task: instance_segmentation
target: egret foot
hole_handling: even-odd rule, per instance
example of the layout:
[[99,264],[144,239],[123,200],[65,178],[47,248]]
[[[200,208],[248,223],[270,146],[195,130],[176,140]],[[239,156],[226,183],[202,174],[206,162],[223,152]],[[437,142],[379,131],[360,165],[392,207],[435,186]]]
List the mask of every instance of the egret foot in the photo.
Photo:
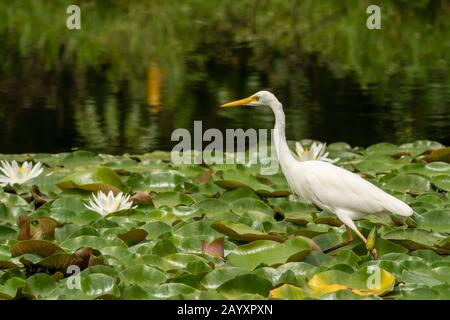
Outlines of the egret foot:
[[[378,259],[378,255],[376,250],[375,248],[370,251],[370,253],[371,257],[375,260]],[[355,232],[366,245],[367,243],[367,239],[360,233],[358,229],[356,229]]]
[[375,248],[371,250],[370,253],[371,257],[375,260],[379,259],[378,258],[378,255],[376,250]]

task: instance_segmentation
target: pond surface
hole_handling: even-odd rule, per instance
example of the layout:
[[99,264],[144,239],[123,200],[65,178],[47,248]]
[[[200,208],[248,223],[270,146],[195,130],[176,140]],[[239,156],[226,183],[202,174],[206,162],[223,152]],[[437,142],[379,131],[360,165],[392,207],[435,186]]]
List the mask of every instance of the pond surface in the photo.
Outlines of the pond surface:
[[[402,143],[419,139],[437,140],[445,144],[450,145],[450,95],[447,89],[434,82],[423,88],[398,84],[402,91],[408,91],[414,98],[409,104],[401,106],[390,103],[392,97],[378,90],[375,84],[364,90],[351,76],[339,79],[314,59],[312,63],[301,75],[288,79],[282,86],[271,87],[266,78],[276,75],[277,69],[271,70],[272,74],[254,74],[241,71],[251,69],[245,62],[235,65],[222,64],[213,60],[206,70],[201,70],[205,78],[186,81],[178,94],[175,108],[166,108],[162,105],[149,106],[147,97],[135,98],[127,91],[127,86],[110,83],[99,73],[89,77],[81,90],[69,75],[65,78],[50,79],[27,96],[27,89],[21,88],[20,82],[10,84],[0,90],[0,148],[2,153],[43,152],[59,152],[78,148],[111,153],[133,152],[140,153],[158,149],[170,150],[175,143],[170,140],[171,131],[181,126],[192,131],[194,120],[203,120],[203,130],[210,128],[272,128],[274,119],[269,108],[254,107],[220,110],[217,106],[226,101],[213,84],[236,83],[228,95],[228,99],[238,99],[249,95],[260,89],[268,89],[274,92],[283,104],[287,115],[288,139],[293,140],[307,138],[329,142],[345,141],[353,145],[367,146],[382,141]],[[441,106],[436,110],[428,106],[423,91],[441,97]],[[199,72],[188,68],[188,72]]]
[[[263,89],[273,91],[284,105],[287,116],[287,134],[289,140],[314,139],[328,142],[345,141],[353,145],[366,146],[383,141],[399,144],[420,139],[435,140],[450,146],[450,88],[448,43],[449,27],[447,16],[432,17],[427,30],[414,20],[430,18],[421,15],[428,7],[414,9],[411,20],[401,20],[404,35],[368,31],[365,25],[365,7],[360,7],[362,14],[354,15],[355,10],[329,3],[313,2],[303,10],[305,16],[294,33],[291,22],[274,17],[279,26],[270,33],[262,21],[261,32],[248,36],[247,26],[225,16],[216,26],[216,33],[207,32],[215,21],[208,21],[210,11],[221,10],[237,20],[240,10],[220,1],[217,8],[203,8],[204,28],[186,34],[183,23],[184,11],[179,13],[180,29],[166,47],[147,48],[147,42],[140,42],[144,34],[155,37],[146,19],[129,19],[130,23],[124,25],[124,13],[117,8],[117,18],[107,22],[113,28],[117,25],[117,36],[112,38],[101,21],[85,22],[81,35],[93,38],[88,44],[80,42],[80,48],[68,52],[74,33],[52,38],[61,28],[24,21],[30,29],[41,28],[37,33],[29,34],[12,23],[0,30],[6,40],[0,47],[0,121],[0,153],[45,152],[61,152],[78,148],[107,153],[142,153],[157,150],[169,150],[177,143],[170,140],[172,131],[177,128],[186,128],[192,131],[194,120],[203,120],[203,130],[210,128],[272,128],[274,119],[270,109],[249,107],[221,110],[219,104],[241,98]],[[314,33],[307,31],[315,13],[320,19],[327,11],[344,13]],[[102,42],[107,56],[97,59],[94,54],[102,51],[93,44]],[[31,8],[18,6],[14,9],[33,19]],[[256,17],[271,17],[269,8],[261,7]],[[392,6],[391,14],[406,15],[405,8]],[[36,43],[50,43],[48,50],[34,48]],[[138,43],[137,49],[128,48],[128,37],[135,37],[132,43]],[[55,14],[61,10],[55,3],[47,14]],[[81,68],[70,55],[86,60]],[[131,69],[127,76],[114,76],[114,69],[126,74]],[[437,6],[435,11],[442,15],[449,12]],[[190,45],[184,52],[171,55],[172,52]],[[164,10],[143,4],[147,10]],[[4,19],[17,16],[8,6],[11,11]],[[292,11],[287,5],[285,9],[284,17]],[[60,48],[60,53],[55,56],[53,48]],[[142,10],[136,8],[135,13],[139,18]],[[399,35],[404,43],[397,47]],[[187,25],[192,25],[190,18],[185,18]],[[446,24],[436,29],[433,24]],[[285,2],[270,1],[279,5]],[[120,38],[120,45],[113,42]],[[237,37],[249,39],[237,41]]]
[[[23,88],[20,81],[4,84],[0,92],[0,148],[2,153],[43,152],[59,152],[78,148],[111,153],[133,152],[140,153],[159,149],[169,150],[177,143],[170,141],[171,131],[182,126],[192,131],[194,120],[203,120],[203,130],[210,128],[272,128],[274,119],[269,108],[252,107],[221,110],[217,107],[228,100],[221,96],[221,87],[228,86],[227,99],[238,99],[249,95],[260,89],[268,89],[274,92],[283,104],[287,115],[288,139],[293,140],[307,138],[329,142],[345,141],[353,145],[367,146],[382,141],[402,143],[419,139],[437,140],[445,144],[450,145],[450,94],[448,88],[430,82],[426,87],[398,84],[400,90],[414,97],[407,105],[398,105],[391,103],[392,97],[378,89],[376,83],[364,89],[350,76],[338,79],[324,66],[311,56],[308,68],[299,70],[298,76],[292,69],[292,76],[276,87],[270,85],[268,78],[277,76],[276,67],[268,73],[252,72],[246,60],[230,66],[219,61],[211,61],[205,70],[186,69],[188,73],[202,73],[204,77],[185,81],[177,94],[176,102],[169,108],[162,104],[149,105],[149,97],[144,93],[133,98],[125,84],[109,83],[100,72],[89,75],[81,88],[71,76],[70,72],[35,85],[27,81],[28,88]],[[441,105],[437,108],[431,108],[427,103],[424,93],[439,96]],[[159,91],[164,92],[164,82]],[[144,84],[148,79],[142,78]]]

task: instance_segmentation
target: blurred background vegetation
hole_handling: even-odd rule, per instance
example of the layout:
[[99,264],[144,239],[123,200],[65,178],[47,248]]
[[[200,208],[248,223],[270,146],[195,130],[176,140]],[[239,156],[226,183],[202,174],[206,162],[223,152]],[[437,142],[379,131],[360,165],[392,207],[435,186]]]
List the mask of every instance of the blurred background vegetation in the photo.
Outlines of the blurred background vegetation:
[[[110,153],[145,152],[157,149],[171,149],[170,134],[174,128],[182,127],[192,130],[194,120],[204,120],[203,128],[271,128],[273,120],[270,110],[239,108],[225,112],[216,107],[226,101],[244,97],[262,89],[272,90],[284,104],[287,114],[289,139],[312,138],[328,142],[341,141],[364,146],[381,141],[400,143],[418,139],[433,139],[450,145],[450,0],[376,1],[381,8],[382,30],[366,29],[367,7],[375,1],[294,0],[156,0],[146,1],[78,0],[28,0],[14,1],[0,0],[0,152],[55,152],[81,148]],[[72,3],[81,7],[81,30],[68,30],[66,9]]]

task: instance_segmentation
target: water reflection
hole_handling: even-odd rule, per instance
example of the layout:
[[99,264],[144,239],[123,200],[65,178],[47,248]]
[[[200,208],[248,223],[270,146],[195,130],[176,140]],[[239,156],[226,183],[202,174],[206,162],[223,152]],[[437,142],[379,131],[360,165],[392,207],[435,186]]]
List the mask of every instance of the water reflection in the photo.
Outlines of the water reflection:
[[366,146],[381,141],[401,143],[418,139],[434,139],[450,145],[450,98],[448,88],[434,84],[424,87],[401,85],[399,89],[414,96],[406,105],[395,104],[395,98],[381,92],[375,84],[364,90],[351,75],[338,80],[325,66],[310,63],[307,70],[298,69],[297,75],[285,79],[284,83],[274,85],[266,73],[242,74],[236,86],[226,83],[236,79],[234,74],[246,68],[246,64],[224,65],[211,60],[211,65],[203,71],[205,78],[188,80],[176,94],[174,104],[164,104],[161,94],[167,94],[160,73],[155,65],[149,66],[147,78],[142,81],[143,92],[134,93],[127,83],[113,83],[97,74],[85,82],[79,83],[70,74],[65,74],[66,82],[60,82],[58,90],[43,90],[25,97],[14,96],[14,91],[7,87],[1,91],[0,139],[2,152],[54,152],[80,148],[112,153],[135,152],[146,152],[158,149],[170,150],[174,144],[169,139],[173,129],[182,127],[193,130],[193,120],[203,120],[203,130],[212,127],[221,129],[230,128],[272,128],[273,117],[269,108],[238,108],[224,112],[217,107],[221,102],[248,95],[262,88],[270,89],[279,96],[286,109],[288,138],[295,140],[310,138],[331,142],[346,141],[354,145]]
[[[204,1],[186,0],[185,5],[147,3],[117,4],[110,8],[109,19],[92,19],[106,10],[100,1],[88,1],[90,13],[83,21],[83,31],[77,34],[63,33],[58,25],[42,25],[35,14],[36,6],[0,4],[0,33],[5,41],[0,46],[0,139],[0,153],[30,152],[57,152],[80,148],[109,153],[146,152],[158,149],[170,150],[175,143],[170,141],[171,131],[179,127],[193,130],[193,120],[203,120],[203,128],[272,128],[273,117],[269,108],[238,108],[225,112],[217,107],[222,103],[243,97],[262,89],[272,90],[285,105],[288,139],[310,138],[329,142],[346,141],[353,145],[365,146],[382,141],[401,143],[419,139],[433,139],[450,146],[450,73],[448,39],[450,35],[450,7],[446,1],[437,2],[423,1],[412,8],[389,2],[383,3],[392,16],[385,32],[371,33],[360,26],[365,24],[364,5],[359,1],[338,2],[266,0],[258,3],[246,0],[229,7],[228,1]],[[46,20],[51,21],[56,19],[60,5],[46,2]],[[15,19],[19,16],[28,17],[19,23]],[[162,17],[170,17],[174,19],[166,22]],[[37,31],[30,34],[24,29]],[[148,15],[161,18],[148,19]]]
[[151,63],[148,69],[147,82],[147,103],[151,110],[155,112],[159,112],[161,105],[161,71],[159,66],[155,63]]

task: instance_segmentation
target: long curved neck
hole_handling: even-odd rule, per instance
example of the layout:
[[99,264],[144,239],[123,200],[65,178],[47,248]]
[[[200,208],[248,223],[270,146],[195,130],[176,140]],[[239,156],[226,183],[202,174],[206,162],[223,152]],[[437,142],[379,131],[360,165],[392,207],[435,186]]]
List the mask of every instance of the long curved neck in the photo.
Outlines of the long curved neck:
[[275,116],[274,139],[273,141],[278,160],[282,167],[294,161],[295,163],[295,159],[293,156],[288,146],[285,133],[285,115],[283,111],[281,103],[277,101],[270,106],[273,111]]

